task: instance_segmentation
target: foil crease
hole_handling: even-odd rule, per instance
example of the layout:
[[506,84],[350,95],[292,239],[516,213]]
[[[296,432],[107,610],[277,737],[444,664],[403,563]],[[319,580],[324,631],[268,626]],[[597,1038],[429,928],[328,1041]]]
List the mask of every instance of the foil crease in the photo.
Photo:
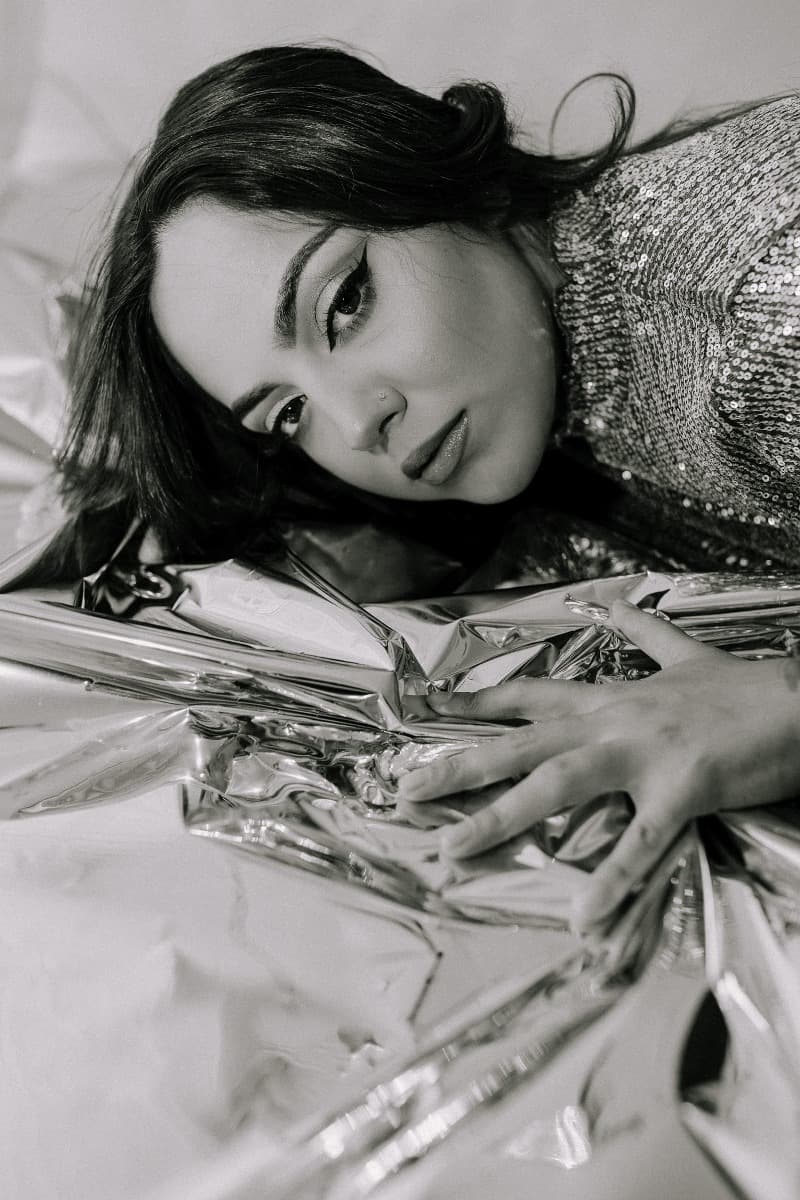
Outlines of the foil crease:
[[[359,608],[291,559],[272,575],[233,562],[208,568],[172,566],[96,577],[82,588],[83,610],[18,593],[0,596],[2,698],[0,813],[17,818],[121,799],[165,780],[179,781],[188,830],[321,877],[347,895],[370,894],[431,920],[465,920],[564,930],[574,890],[622,832],[630,814],[626,796],[603,797],[549,819],[495,851],[461,865],[441,859],[434,829],[414,824],[396,802],[397,779],[420,763],[500,732],[500,727],[433,720],[423,698],[432,691],[469,690],[523,675],[621,684],[648,675],[655,665],[606,624],[608,607],[618,595],[659,613],[699,639],[744,657],[796,656],[800,642],[800,579],[645,572],[545,589],[525,588]],[[434,1196],[486,1194],[487,1180],[504,1195],[610,1196],[669,1151],[675,1194],[764,1199],[798,1194],[800,1091],[799,951],[800,841],[797,805],[709,817],[685,832],[603,938],[572,949],[558,966],[507,982],[500,994],[479,997],[424,1036],[414,1052],[291,1133],[281,1150],[226,1150],[217,1178],[229,1178],[228,1194],[284,1196]],[[488,801],[492,790],[437,805],[436,824]],[[182,1196],[202,1195],[201,1182],[187,1180]]]

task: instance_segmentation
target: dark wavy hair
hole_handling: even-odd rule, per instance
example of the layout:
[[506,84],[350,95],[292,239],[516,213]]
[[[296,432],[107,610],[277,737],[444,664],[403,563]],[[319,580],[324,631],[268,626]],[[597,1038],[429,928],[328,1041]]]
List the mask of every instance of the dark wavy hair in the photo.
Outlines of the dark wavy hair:
[[141,517],[176,561],[203,560],[250,554],[268,535],[281,496],[302,477],[332,506],[347,502],[347,493],[296,453],[280,451],[267,437],[243,430],[222,405],[208,397],[169,355],[155,328],[149,303],[160,229],[185,203],[207,197],[239,210],[268,211],[381,233],[442,223],[499,232],[548,215],[559,199],[595,178],[624,151],[634,118],[634,91],[624,78],[610,76],[616,99],[611,137],[599,152],[567,158],[519,149],[501,92],[487,83],[461,82],[436,99],[398,83],[373,66],[342,49],[312,46],[277,46],[250,51],[211,67],[183,86],[165,112],[117,214],[107,249],[91,279],[70,355],[71,413],[58,461],[68,520],[26,582],[74,578],[100,566],[130,522]]

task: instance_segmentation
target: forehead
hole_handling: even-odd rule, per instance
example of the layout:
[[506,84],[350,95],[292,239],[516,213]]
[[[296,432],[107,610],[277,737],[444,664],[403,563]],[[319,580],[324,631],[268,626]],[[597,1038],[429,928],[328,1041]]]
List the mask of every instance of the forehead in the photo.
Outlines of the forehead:
[[268,368],[277,288],[290,259],[320,226],[264,213],[241,212],[209,200],[185,206],[164,225],[158,237],[156,267],[151,293],[151,305],[155,323],[170,352],[204,389],[224,402],[247,390]]

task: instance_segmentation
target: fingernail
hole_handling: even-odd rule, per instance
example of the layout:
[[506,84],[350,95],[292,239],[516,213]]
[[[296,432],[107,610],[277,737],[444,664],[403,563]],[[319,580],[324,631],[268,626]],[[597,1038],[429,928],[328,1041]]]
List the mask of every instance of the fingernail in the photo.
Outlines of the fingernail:
[[399,795],[405,801],[412,803],[416,803],[428,798],[427,791],[421,781],[404,785],[399,790]]
[[470,817],[461,819],[457,824],[447,827],[442,833],[440,839],[441,848],[446,852],[462,850],[468,848],[473,839],[474,831],[474,824]]
[[581,895],[572,900],[570,915],[570,930],[577,935],[584,934],[591,928],[594,923],[592,910],[593,906],[591,896]]
[[398,792],[404,799],[410,799],[424,790],[425,780],[421,777],[419,772],[412,772],[399,779],[397,785]]

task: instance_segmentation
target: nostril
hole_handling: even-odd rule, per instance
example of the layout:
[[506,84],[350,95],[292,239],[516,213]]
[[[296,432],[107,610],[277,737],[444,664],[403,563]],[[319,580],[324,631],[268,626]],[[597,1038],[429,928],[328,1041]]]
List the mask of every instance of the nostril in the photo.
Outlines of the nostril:
[[379,428],[379,433],[381,437],[384,437],[388,431],[388,427],[396,414],[390,412],[381,422]]

